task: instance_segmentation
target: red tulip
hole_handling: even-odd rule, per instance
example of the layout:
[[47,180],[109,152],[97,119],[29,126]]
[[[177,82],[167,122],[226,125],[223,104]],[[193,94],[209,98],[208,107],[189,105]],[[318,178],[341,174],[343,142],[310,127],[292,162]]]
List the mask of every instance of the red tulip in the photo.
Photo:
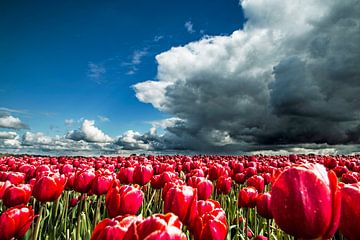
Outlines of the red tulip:
[[87,169],[83,170],[76,172],[74,180],[74,190],[81,193],[88,193],[91,188],[92,183],[95,178],[95,174],[93,170],[92,170]]
[[27,184],[20,184],[16,186],[15,185],[9,186],[5,191],[3,197],[3,202],[6,207],[12,207],[28,203],[30,199],[32,191],[31,185]]
[[19,239],[24,236],[27,231],[32,223],[32,222],[34,218],[34,212],[31,207],[23,207],[19,208],[10,208],[3,212],[0,217],[0,239],[5,240],[9,240],[14,238]]
[[331,238],[334,234],[339,224],[341,197],[337,185],[337,179],[335,174],[331,170],[327,173],[325,167],[319,164],[307,164],[287,169],[280,174],[273,184],[271,192],[271,211],[278,226],[287,233],[299,238],[305,238],[307,239],[320,237],[325,238]]
[[10,186],[11,186],[11,185],[10,181],[8,181],[2,182],[1,180],[0,185],[0,198],[1,200],[3,196],[6,189]]
[[189,178],[188,183],[188,185],[192,187],[197,189],[197,195],[199,200],[205,200],[209,199],[212,193],[213,187],[213,185],[211,181],[203,177],[194,177],[196,176]]
[[239,191],[238,200],[238,205],[239,207],[248,208],[254,208],[256,204],[256,199],[258,195],[258,193],[256,189],[252,187],[245,187]]
[[92,240],[114,240],[112,239],[122,240],[131,224],[137,221],[141,221],[141,218],[134,216],[129,215],[131,216],[120,216],[113,219],[106,218],[97,224],[92,234],[91,239]]
[[341,206],[341,214],[339,228],[342,233],[347,239],[351,240],[360,239],[360,230],[359,226],[360,218],[360,183],[356,183],[354,184],[346,184],[341,190],[342,195]]
[[92,183],[91,189],[92,193],[93,193],[99,196],[107,193],[112,186],[114,182],[114,176],[109,172],[98,172],[95,177]]
[[232,181],[231,177],[223,176],[222,176],[218,178],[216,185],[217,192],[220,194],[229,194],[231,190]]
[[9,180],[12,184],[17,185],[24,182],[25,178],[26,178],[26,174],[21,172],[9,172],[7,176],[7,180]]
[[133,167],[130,167],[126,168],[120,168],[119,173],[118,171],[117,177],[123,185],[124,184],[129,184],[133,183],[133,175],[134,169]]
[[159,239],[168,240],[186,240],[187,238],[185,234],[181,231],[182,225],[177,216],[172,213],[168,213],[166,214],[155,214],[147,218],[142,221],[135,222],[130,226],[128,231],[123,239],[126,240],[155,240]]
[[105,202],[107,209],[109,217],[115,217],[119,215],[132,214],[136,214],[140,208],[142,204],[143,198],[144,198],[143,193],[138,186],[132,186],[124,185],[120,187],[117,186],[109,190],[109,192],[107,193]]
[[225,239],[228,231],[228,227],[226,219],[226,215],[224,211],[220,208],[220,204],[218,202],[211,200],[204,201],[200,200],[197,205],[197,210],[198,214],[194,220],[191,225],[191,230],[194,236],[194,240],[217,239]]
[[164,202],[164,213],[172,212],[178,216],[181,221],[185,224],[189,224],[196,215],[197,194],[196,189],[189,186],[176,186],[171,188],[167,191],[166,196]]
[[38,179],[36,181],[33,188],[33,195],[38,201],[43,202],[51,202],[57,200],[58,198],[61,194],[64,189],[66,182],[66,178],[64,175],[54,174],[53,175],[45,176],[41,177]]
[[145,165],[147,166],[139,165],[135,167],[133,175],[133,182],[142,186],[148,183],[153,175],[153,169],[151,165]]
[[257,213],[261,216],[267,219],[271,219],[273,218],[270,207],[271,196],[270,193],[263,193],[265,194],[260,194],[257,196],[256,203]]
[[256,188],[259,193],[263,192],[264,191],[265,183],[264,178],[258,175],[255,175],[247,179],[246,184],[248,187],[252,187]]

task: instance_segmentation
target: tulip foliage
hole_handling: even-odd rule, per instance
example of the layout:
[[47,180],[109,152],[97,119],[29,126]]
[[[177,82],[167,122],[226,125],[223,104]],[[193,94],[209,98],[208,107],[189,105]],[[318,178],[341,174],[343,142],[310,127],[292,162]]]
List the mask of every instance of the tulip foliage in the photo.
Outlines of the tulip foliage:
[[64,239],[82,240],[87,239],[137,239],[195,240],[256,239],[360,239],[360,156],[328,156],[306,155],[274,156],[185,156],[181,155],[159,156],[71,157],[26,156],[0,156],[0,240],[22,239],[29,240],[47,239],[51,240]]

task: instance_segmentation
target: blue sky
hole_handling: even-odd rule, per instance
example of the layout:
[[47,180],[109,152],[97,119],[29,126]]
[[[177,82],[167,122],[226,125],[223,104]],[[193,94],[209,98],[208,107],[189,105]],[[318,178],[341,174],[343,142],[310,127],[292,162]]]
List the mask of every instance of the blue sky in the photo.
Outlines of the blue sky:
[[334,0],[275,1],[271,0],[157,1],[0,1],[0,152],[23,152],[53,154],[121,154],[133,151],[191,151],[197,153],[269,152],[274,153],[303,152],[342,153],[359,151],[360,135],[359,69],[360,7],[356,0],[341,2]]
[[[135,83],[145,80],[155,78],[157,66],[155,59],[155,55],[172,47],[184,44],[201,38],[205,35],[229,34],[243,25],[242,11],[237,1],[131,1],[36,1],[32,2],[16,1],[2,1],[0,8],[0,53],[0,76],[1,82],[0,107],[22,110],[27,113],[19,116],[33,131],[39,131],[52,135],[64,133],[67,127],[64,123],[65,118],[77,120],[81,118],[94,119],[97,123],[108,134],[116,136],[129,129],[135,129],[142,132],[147,131],[151,126],[145,122],[162,119],[168,115],[138,101],[131,86]],[[97,116],[107,117],[110,121],[102,122]],[[187,22],[193,29],[189,31],[185,26]]]

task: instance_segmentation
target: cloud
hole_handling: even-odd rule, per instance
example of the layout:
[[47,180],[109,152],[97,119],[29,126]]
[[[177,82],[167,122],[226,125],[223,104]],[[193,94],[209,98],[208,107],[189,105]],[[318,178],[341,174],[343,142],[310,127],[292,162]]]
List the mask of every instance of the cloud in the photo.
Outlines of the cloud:
[[95,121],[85,119],[82,124],[82,125],[79,130],[74,130],[70,131],[66,134],[66,138],[74,140],[74,141],[78,141],[82,140],[88,142],[97,142],[102,143],[111,142],[113,141],[111,137],[102,132],[100,129],[95,126],[94,127]]
[[102,64],[98,64],[91,62],[89,62],[88,65],[88,69],[87,76],[92,80],[99,84],[104,82],[104,76],[106,73],[106,69]]
[[17,137],[18,136],[16,132],[0,132],[0,139],[13,139]]
[[27,129],[28,127],[26,124],[22,123],[22,122],[19,118],[9,115],[1,115],[0,113],[0,128],[4,128],[19,129]]
[[360,71],[359,67],[360,61],[360,5],[356,0],[342,1],[331,0],[297,1],[243,0],[241,2],[247,21],[243,29],[235,31],[229,36],[221,36],[207,37],[180,47],[175,47],[156,56],[158,64],[157,78],[133,85],[138,100],[152,104],[155,108],[183,121],[167,128],[160,142],[168,149],[175,147],[200,151],[248,149],[247,146],[265,146],[301,144],[360,144],[360,81]]
[[161,35],[156,35],[153,40],[154,42],[158,42],[165,37]]
[[193,29],[193,24],[190,20],[186,22],[185,21],[184,27],[186,28],[187,32],[191,34],[195,32],[194,27]]
[[98,115],[99,120],[102,122],[109,122],[110,120],[108,117],[104,116]]
[[142,60],[148,53],[148,52],[147,48],[144,48],[140,50],[135,50],[132,54],[130,63],[126,63],[124,64],[129,66],[129,69],[127,73],[128,75],[132,75],[136,73],[138,70],[138,65],[141,64]]
[[76,121],[73,119],[65,119],[64,121],[65,125],[69,126],[73,125]]

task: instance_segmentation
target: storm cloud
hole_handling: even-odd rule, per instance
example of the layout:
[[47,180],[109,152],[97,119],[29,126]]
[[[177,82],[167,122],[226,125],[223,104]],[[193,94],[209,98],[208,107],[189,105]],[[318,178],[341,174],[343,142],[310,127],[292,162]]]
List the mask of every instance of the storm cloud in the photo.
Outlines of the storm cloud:
[[158,64],[157,78],[139,83],[133,86],[138,99],[145,103],[150,103],[156,108],[182,121],[165,128],[165,133],[159,137],[158,143],[163,148],[202,150],[225,150],[257,146],[297,144],[360,144],[360,2],[356,0],[341,1],[333,0],[274,1],[266,0],[245,0],[240,2],[244,11],[247,21],[243,29],[235,31],[229,36],[212,36],[179,47],[175,47],[156,56]]

